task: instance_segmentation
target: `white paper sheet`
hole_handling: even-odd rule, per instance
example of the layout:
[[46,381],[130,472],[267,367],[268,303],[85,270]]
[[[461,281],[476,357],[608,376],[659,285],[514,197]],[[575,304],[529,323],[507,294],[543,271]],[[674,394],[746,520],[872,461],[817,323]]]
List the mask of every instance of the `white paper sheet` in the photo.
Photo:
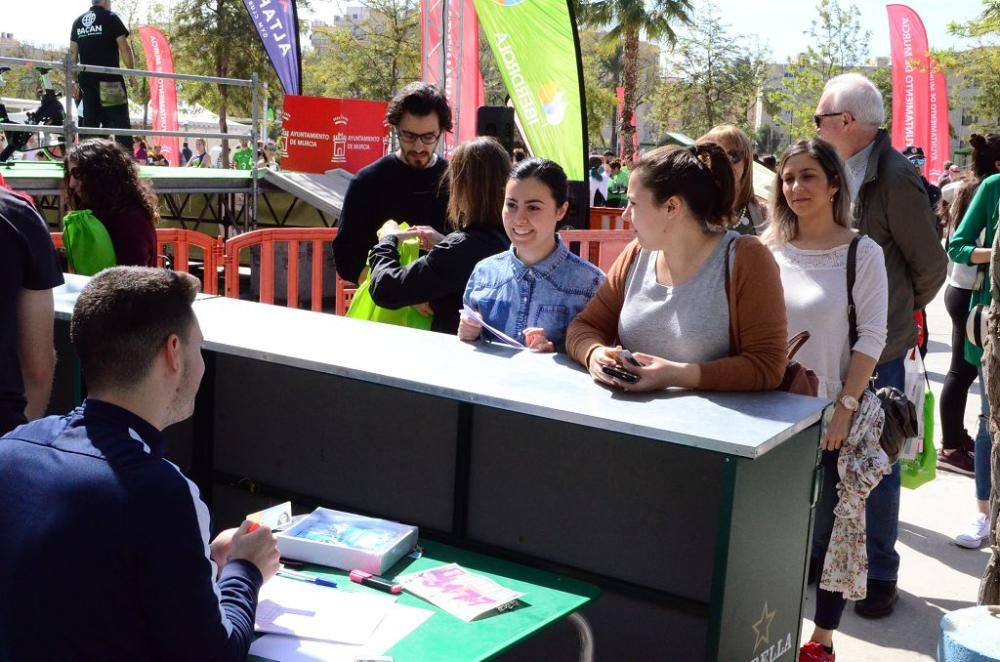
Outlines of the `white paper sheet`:
[[365,644],[395,601],[394,597],[347,591],[276,576],[262,587],[258,602],[255,625],[257,632],[272,633],[351,644]]
[[502,343],[518,349],[526,349],[525,345],[517,340],[507,335],[501,331],[486,323],[479,312],[473,309],[466,304],[463,304],[463,308],[460,311],[460,316],[466,318],[473,319],[479,323],[487,330],[499,339]]
[[290,636],[274,635],[265,635],[257,639],[250,648],[251,654],[281,662],[353,662],[357,657],[382,655],[425,622],[434,612],[429,610],[397,604],[393,604],[384,618],[364,645],[351,645],[304,639]]

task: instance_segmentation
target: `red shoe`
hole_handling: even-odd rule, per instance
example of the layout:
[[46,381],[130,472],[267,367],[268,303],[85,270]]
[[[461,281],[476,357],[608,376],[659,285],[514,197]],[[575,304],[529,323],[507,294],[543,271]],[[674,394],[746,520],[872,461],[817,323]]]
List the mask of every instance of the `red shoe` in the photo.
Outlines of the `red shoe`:
[[799,662],[835,662],[836,657],[833,652],[829,652],[819,643],[815,641],[810,641],[801,647],[799,654]]

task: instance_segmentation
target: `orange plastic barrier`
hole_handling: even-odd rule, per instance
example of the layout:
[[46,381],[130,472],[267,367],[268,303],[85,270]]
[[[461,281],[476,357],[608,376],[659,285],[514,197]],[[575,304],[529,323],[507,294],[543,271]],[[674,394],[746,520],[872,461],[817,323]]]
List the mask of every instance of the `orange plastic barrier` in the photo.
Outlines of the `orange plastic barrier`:
[[189,273],[189,260],[191,247],[199,248],[202,252],[204,268],[203,291],[208,294],[217,294],[219,269],[224,257],[224,243],[221,236],[213,238],[203,233],[190,230],[180,229],[158,228],[156,231],[158,254],[161,265],[168,245],[173,247],[172,270]]
[[[334,228],[279,228],[258,230],[236,236],[225,243],[225,296],[239,299],[239,267],[240,251],[256,245],[260,245],[260,302],[274,304],[274,275],[275,271],[274,246],[276,242],[288,242],[287,306],[298,308],[299,290],[298,276],[299,268],[299,242],[311,242],[311,310],[322,311],[323,263],[323,245],[334,240],[338,231]],[[338,310],[341,303],[338,289]]]
[[[195,247],[202,251],[204,270],[203,292],[210,294],[218,294],[218,271],[223,260],[224,244],[221,237],[214,238],[199,232],[181,229],[156,228],[158,261],[162,267],[167,246],[173,246],[172,269],[189,273],[190,248]],[[50,236],[56,249],[64,249],[63,233],[51,231]]]
[[573,243],[579,245],[579,256],[590,261],[604,271],[608,271],[615,260],[627,244],[635,238],[634,232],[630,230],[566,230],[559,233],[564,243],[572,248]]
[[631,229],[631,224],[624,220],[622,216],[624,209],[620,208],[592,207],[590,210],[590,222],[589,226],[591,230],[627,230]]
[[337,277],[336,282],[336,303],[335,314],[341,316],[345,315],[353,299],[357,289],[357,284],[349,282]]

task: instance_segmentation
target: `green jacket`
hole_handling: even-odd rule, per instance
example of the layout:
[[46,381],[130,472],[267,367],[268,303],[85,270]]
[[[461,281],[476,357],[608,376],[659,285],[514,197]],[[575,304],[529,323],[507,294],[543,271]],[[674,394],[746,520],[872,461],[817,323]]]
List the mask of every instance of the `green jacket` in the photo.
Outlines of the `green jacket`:
[[931,302],[946,278],[947,258],[936,233],[936,218],[930,206],[922,180],[911,163],[892,147],[888,133],[882,128],[877,134],[866,170],[866,174],[853,209],[853,222],[861,234],[869,236],[883,248],[888,279],[889,300],[887,343],[879,362],[898,359],[915,346],[917,333],[913,313]]
[[[998,210],[1000,210],[1000,173],[983,179],[950,241],[948,247],[948,255],[955,263],[971,265],[971,257],[975,248],[980,247],[977,242],[979,237],[985,228],[985,240],[982,247],[993,246],[998,224]],[[980,304],[989,304],[991,300],[989,262],[983,265],[987,271],[981,288],[972,295],[970,308]],[[965,359],[977,367],[982,359],[982,349],[978,348],[966,341],[965,348]]]

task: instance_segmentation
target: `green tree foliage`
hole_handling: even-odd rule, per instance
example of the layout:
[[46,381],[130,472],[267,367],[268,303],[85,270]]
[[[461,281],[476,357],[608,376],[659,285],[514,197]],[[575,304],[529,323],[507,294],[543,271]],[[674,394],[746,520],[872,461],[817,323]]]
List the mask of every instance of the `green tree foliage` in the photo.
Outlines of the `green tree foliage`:
[[859,70],[868,56],[871,31],[862,29],[859,10],[855,4],[843,8],[837,0],[819,0],[816,9],[817,17],[806,32],[811,44],[807,52],[788,63],[782,87],[769,91],[767,97],[773,109],[777,110],[776,121],[788,134],[791,140],[812,137],[815,132],[812,116],[825,84],[830,78],[846,72]]
[[668,74],[662,83],[648,119],[656,124],[660,130],[678,130],[695,137],[722,123],[731,123],[752,134],[752,111],[769,74],[766,50],[748,36],[731,33],[728,25],[723,22],[716,4],[709,1],[697,11],[687,32],[677,40]]
[[308,54],[303,63],[304,90],[306,94],[340,98],[354,98],[384,100],[391,98],[398,89],[407,83],[419,79],[421,75],[420,57],[419,8],[418,0],[362,0],[361,4],[368,9],[368,18],[340,27],[323,27],[315,29],[324,39],[325,43]]
[[[616,88],[622,86],[624,71],[624,50],[620,41],[608,40],[606,33],[587,30],[582,30],[580,36],[587,110],[588,142],[595,147],[609,147],[617,151],[618,137],[618,103]],[[640,43],[639,58],[635,94],[636,106],[652,99],[659,86],[661,76],[659,60],[660,49],[650,43]],[[605,132],[610,127],[610,140]]]
[[[38,72],[34,67],[13,66],[10,71],[4,73],[3,77],[7,83],[6,87],[0,91],[0,95],[21,99],[36,99],[36,93],[40,86],[40,80]],[[59,67],[52,70],[48,75],[50,83],[60,92],[65,90],[65,80],[64,69],[62,65],[66,52],[62,50],[49,49],[39,50],[29,45],[23,44],[19,47],[2,53],[3,56],[28,59],[35,59],[60,63]]]
[[959,94],[969,99],[968,111],[974,118],[970,128],[977,132],[995,131],[1000,121],[1000,0],[984,0],[982,13],[977,19],[961,23],[949,24],[949,33],[971,40],[971,48],[960,51],[948,51],[936,54],[939,65],[952,74],[949,78],[957,83],[956,89],[949,90],[950,99]]
[[[267,86],[270,107],[280,104],[283,90],[243,3],[237,0],[181,0],[173,9],[173,22],[169,35],[177,71],[223,78],[251,79],[256,73]],[[178,81],[178,94],[189,103],[198,103],[218,113],[220,132],[228,133],[227,119],[231,115],[252,116],[252,88],[183,81]],[[228,141],[223,142],[224,165],[228,163]],[[258,85],[257,92],[262,93],[264,85]]]
[[673,25],[677,22],[690,22],[689,13],[692,8],[691,0],[576,0],[576,15],[583,26],[598,29],[610,28],[605,39],[621,43],[623,60],[622,83],[624,90],[623,110],[619,125],[624,145],[624,155],[629,158],[633,152],[633,137],[635,130],[631,123],[638,103],[637,94],[640,65],[640,35],[645,34],[649,40],[665,40],[672,45],[677,40]]

